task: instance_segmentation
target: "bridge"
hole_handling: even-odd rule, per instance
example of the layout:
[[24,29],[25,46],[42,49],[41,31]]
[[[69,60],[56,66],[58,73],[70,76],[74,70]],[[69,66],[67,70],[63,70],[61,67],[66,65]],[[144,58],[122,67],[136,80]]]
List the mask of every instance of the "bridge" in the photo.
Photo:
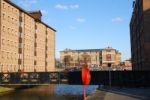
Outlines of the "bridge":
[[[61,84],[78,85],[82,85],[81,72],[82,71],[75,71],[73,72],[22,72],[24,73],[18,72],[4,73],[0,73],[0,85],[21,85],[42,85],[47,84],[45,85],[52,84]],[[110,71],[112,72],[106,71],[91,71],[91,80],[90,85],[102,85],[106,86],[110,85],[110,81],[111,82],[111,86],[128,87],[150,87],[150,71]]]

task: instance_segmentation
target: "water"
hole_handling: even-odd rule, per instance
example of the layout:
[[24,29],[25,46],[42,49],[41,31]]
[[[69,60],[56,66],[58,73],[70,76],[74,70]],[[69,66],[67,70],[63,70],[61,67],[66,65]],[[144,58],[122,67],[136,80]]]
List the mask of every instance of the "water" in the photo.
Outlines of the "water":
[[[40,86],[32,88],[17,90],[11,92],[0,94],[0,100],[83,100],[83,87],[80,85],[47,85],[43,86]],[[97,87],[98,86],[93,85],[89,85],[91,86],[87,86],[87,94],[89,94],[93,92]]]
[[[55,90],[56,94],[74,94],[74,95],[78,94],[83,95],[83,86],[81,85],[58,85]],[[95,85],[90,85],[86,87],[88,88],[85,90],[87,90],[87,94],[89,94],[98,87]]]

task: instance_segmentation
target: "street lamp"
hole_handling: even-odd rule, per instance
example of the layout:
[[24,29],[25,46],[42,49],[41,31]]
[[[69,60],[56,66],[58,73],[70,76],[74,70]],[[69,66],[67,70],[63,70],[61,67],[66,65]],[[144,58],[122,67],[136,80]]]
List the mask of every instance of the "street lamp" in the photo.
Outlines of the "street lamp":
[[111,63],[108,63],[109,71],[109,88],[111,88]]

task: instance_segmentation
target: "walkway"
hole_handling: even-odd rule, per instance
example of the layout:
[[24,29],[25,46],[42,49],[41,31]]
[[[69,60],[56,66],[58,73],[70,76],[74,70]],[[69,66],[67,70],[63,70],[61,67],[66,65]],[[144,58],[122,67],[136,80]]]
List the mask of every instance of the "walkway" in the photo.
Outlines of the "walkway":
[[87,100],[150,100],[150,88],[110,88],[112,89],[106,88],[100,88],[96,90],[92,93],[92,94],[87,97]]

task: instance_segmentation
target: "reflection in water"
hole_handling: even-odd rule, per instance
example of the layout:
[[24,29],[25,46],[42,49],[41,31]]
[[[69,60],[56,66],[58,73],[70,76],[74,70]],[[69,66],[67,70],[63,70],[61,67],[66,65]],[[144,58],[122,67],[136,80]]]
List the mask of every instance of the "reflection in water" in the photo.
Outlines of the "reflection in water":
[[[57,85],[55,89],[55,93],[58,94],[68,94],[79,95],[83,95],[83,86],[81,85]],[[88,94],[89,94],[99,86],[93,85],[88,85],[86,89],[87,93]]]
[[[14,91],[9,93],[3,94],[0,95],[0,100],[83,100],[83,93],[82,86],[78,86],[64,85],[44,85],[46,86],[41,86],[27,89],[19,90]],[[87,93],[91,93],[97,86],[88,86],[87,89]]]

